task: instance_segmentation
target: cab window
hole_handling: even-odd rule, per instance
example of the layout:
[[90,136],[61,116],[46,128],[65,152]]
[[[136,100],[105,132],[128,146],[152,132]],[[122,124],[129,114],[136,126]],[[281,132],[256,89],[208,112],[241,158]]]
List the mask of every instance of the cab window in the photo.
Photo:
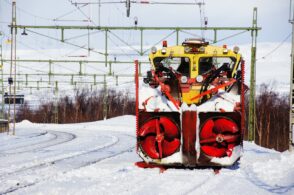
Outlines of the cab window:
[[187,57],[169,57],[165,58],[161,57],[158,57],[154,59],[154,62],[155,68],[160,67],[158,66],[162,65],[167,68],[171,68],[170,67],[174,70],[180,73],[184,76],[190,77],[190,59]]
[[225,64],[232,70],[233,70],[236,60],[235,58],[225,57],[201,57],[199,60],[199,73],[197,74],[201,75],[206,73],[212,69],[212,68],[217,69],[221,67],[221,66]]

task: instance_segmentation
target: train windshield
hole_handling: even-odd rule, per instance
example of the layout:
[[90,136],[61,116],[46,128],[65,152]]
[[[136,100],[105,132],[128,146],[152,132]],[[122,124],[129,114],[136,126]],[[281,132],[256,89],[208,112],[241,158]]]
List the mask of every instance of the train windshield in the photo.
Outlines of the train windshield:
[[217,69],[221,67],[222,65],[226,65],[232,70],[233,70],[236,63],[236,59],[232,57],[201,57],[199,60],[199,74],[203,74],[207,72],[213,68]]
[[158,57],[154,59],[154,64],[156,69],[161,66],[163,66],[167,68],[171,68],[176,71],[180,73],[185,76],[189,77],[190,75],[190,59],[187,57]]

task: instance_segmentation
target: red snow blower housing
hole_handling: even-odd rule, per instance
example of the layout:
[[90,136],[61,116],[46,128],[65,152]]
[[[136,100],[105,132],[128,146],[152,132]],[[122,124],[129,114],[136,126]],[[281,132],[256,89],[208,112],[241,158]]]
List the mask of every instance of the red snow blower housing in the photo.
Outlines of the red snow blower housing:
[[136,105],[137,151],[140,157],[147,163],[168,166],[185,166],[189,167],[204,166],[229,166],[233,164],[241,157],[244,126],[244,98],[246,86],[244,84],[244,63],[237,49],[230,50],[225,47],[221,47],[211,46],[202,40],[188,39],[181,46],[167,47],[166,41],[161,50],[152,47],[152,52],[149,57],[151,62],[152,68],[146,75],[143,80],[145,82],[139,82],[138,65],[138,61],[136,61]]

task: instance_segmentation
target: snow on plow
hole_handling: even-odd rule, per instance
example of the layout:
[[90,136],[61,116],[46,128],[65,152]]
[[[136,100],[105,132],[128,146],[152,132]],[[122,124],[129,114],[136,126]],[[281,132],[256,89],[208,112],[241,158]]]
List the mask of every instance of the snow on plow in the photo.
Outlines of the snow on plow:
[[136,89],[137,151],[139,155],[145,163],[163,166],[183,166],[187,167],[206,166],[231,166],[241,157],[244,127],[244,96],[245,92],[244,77],[244,62],[237,46],[232,50],[227,49],[226,44],[222,47],[211,46],[206,41],[195,39],[188,39],[180,46],[167,47],[167,43],[165,40],[161,51],[154,48],[151,49],[152,52],[149,56],[152,67],[143,82],[139,83],[138,70],[138,63],[136,60]]

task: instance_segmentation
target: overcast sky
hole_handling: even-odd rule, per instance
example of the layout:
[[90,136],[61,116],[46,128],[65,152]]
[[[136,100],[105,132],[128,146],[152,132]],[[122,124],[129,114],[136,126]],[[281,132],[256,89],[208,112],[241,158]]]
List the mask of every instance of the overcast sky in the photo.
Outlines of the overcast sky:
[[[132,4],[130,18],[126,17],[126,9],[124,4],[119,4],[101,5],[100,22],[99,17],[98,5],[85,6],[79,10],[67,0],[17,0],[17,23],[31,25],[91,25],[112,26],[134,26],[134,17],[138,18],[138,26],[174,26],[178,27],[195,26],[200,26],[199,7],[195,5],[176,5],[156,5]],[[205,0],[206,4],[203,11],[208,19],[208,26],[230,26],[250,27],[252,23],[253,8],[258,7],[258,26],[263,28],[258,35],[257,64],[258,76],[264,73],[263,77],[269,80],[283,78],[283,82],[288,83],[290,59],[291,26],[289,22],[290,0]],[[75,55],[86,54],[87,51],[78,50],[55,40],[51,40],[28,31],[29,36],[21,36],[19,31],[17,38],[18,42],[18,57],[22,58],[57,59],[61,56],[66,57],[70,55]],[[0,31],[4,32],[6,36],[2,41],[9,38],[9,30],[7,26],[11,19],[11,0],[0,0]],[[251,37],[249,32],[222,42],[219,44],[241,45],[241,51],[249,63]],[[171,32],[153,32],[144,32],[144,44],[147,49],[165,36]],[[134,32],[117,32],[117,36],[128,42],[128,44],[137,46],[140,44],[139,31]],[[104,36],[103,32],[93,32],[94,34],[90,36],[90,47],[104,50]],[[118,51],[123,52],[128,51],[128,47],[112,35],[109,35],[109,49],[115,50],[115,47],[120,46]],[[60,31],[54,30],[33,30],[60,40]],[[87,35],[78,39],[71,40],[72,43],[87,47],[88,42]],[[65,31],[65,38],[88,33],[83,31]],[[55,18],[65,20],[85,20],[90,17],[93,22],[77,22],[53,21]],[[4,57],[8,58],[10,54],[9,49],[10,45],[4,44]],[[227,32],[217,35],[220,39],[238,32]],[[180,33],[180,41],[192,36],[188,34]],[[98,2],[98,0],[71,0],[74,2]],[[103,59],[101,56],[92,54],[88,59]],[[174,44],[175,38],[175,34],[167,39]],[[173,0],[157,0],[157,2],[180,2]],[[205,37],[212,40],[212,35],[206,32]],[[267,68],[270,63],[278,70]],[[200,31],[193,31],[192,34],[202,35]],[[196,2],[192,0],[185,0],[181,2]],[[116,0],[100,0],[103,2],[108,1],[118,1]],[[128,59],[134,59],[134,55]],[[278,47],[272,54],[270,53]],[[283,69],[278,68],[282,65]],[[284,39],[285,43],[281,44]]]
[[[263,30],[259,33],[258,41],[263,42],[278,42],[282,40],[290,33],[291,27],[288,21],[289,17],[289,10],[290,0],[285,0],[205,0],[204,12],[209,21],[208,26],[252,26],[252,11],[254,7],[258,7],[258,24]],[[132,4],[131,9],[131,16],[127,19],[125,5],[123,3],[119,4],[101,5],[100,24],[104,26],[128,26],[133,25],[133,18],[138,16],[139,26],[200,26],[199,11],[199,7],[195,5],[156,5]],[[17,0],[17,5],[19,9],[17,11],[17,20],[18,24],[46,25],[99,25],[98,14],[98,5],[91,5],[80,8],[82,11],[76,10],[75,6],[71,4],[69,0]],[[0,0],[0,22],[11,22],[11,7],[8,3],[12,0]],[[80,22],[53,22],[52,19],[56,18],[69,20],[83,20],[87,19],[83,13],[92,19],[94,23]],[[74,2],[98,2],[98,0],[71,0]],[[7,32],[7,23],[1,23],[1,30]],[[173,0],[157,0],[157,2],[181,2]],[[250,39],[246,39],[245,36],[240,38],[242,42],[250,42]],[[63,17],[59,17],[73,10],[76,11]],[[186,0],[182,2],[196,2],[193,0]],[[103,1],[117,1],[118,0],[100,0]]]

